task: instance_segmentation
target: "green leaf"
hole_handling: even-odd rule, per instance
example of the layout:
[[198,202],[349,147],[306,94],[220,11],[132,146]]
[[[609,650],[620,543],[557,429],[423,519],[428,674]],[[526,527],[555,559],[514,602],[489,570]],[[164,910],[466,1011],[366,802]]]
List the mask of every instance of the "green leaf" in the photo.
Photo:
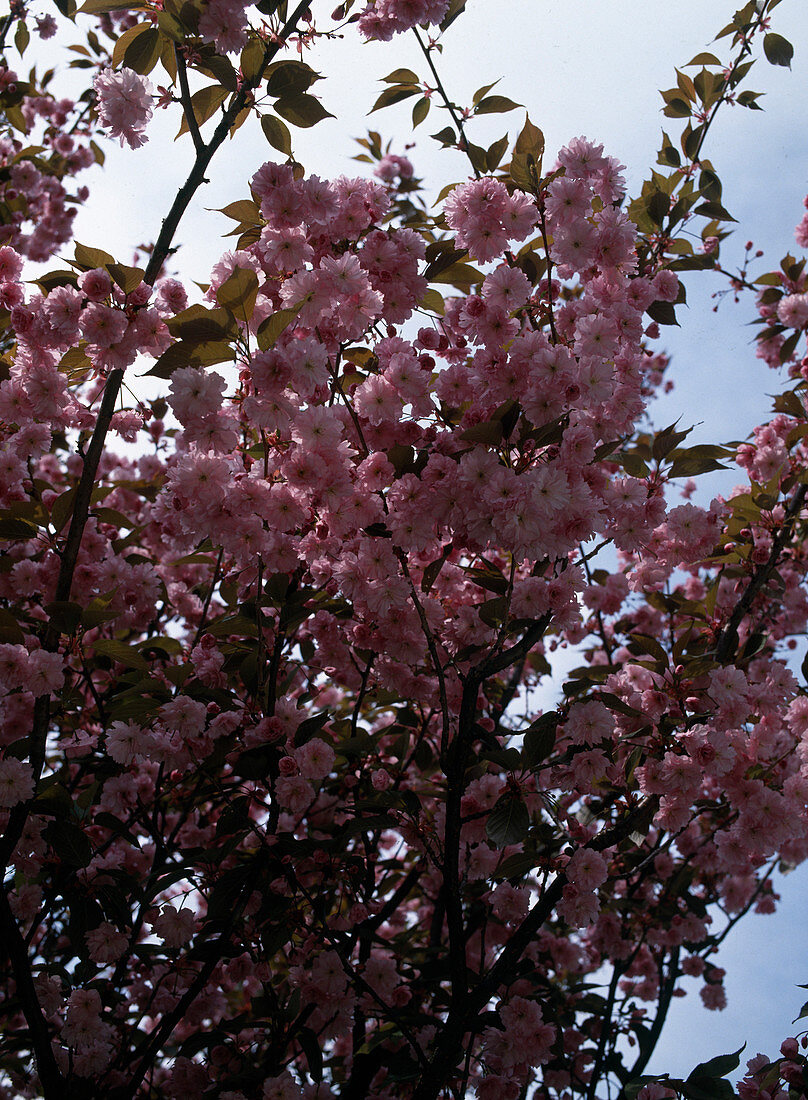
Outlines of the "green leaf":
[[0,607],[0,643],[18,645],[24,643],[24,633],[19,623],[14,615],[7,609]]
[[687,1100],[733,1100],[736,1096],[735,1090],[729,1081],[712,1077],[691,1078],[681,1086],[682,1096]]
[[514,153],[511,160],[508,170],[511,178],[518,188],[528,193],[537,194],[539,187],[540,165],[536,161],[532,154]]
[[535,768],[550,756],[555,745],[557,733],[558,717],[555,713],[549,712],[542,715],[535,721],[531,725],[525,733],[522,748],[522,758],[524,766],[531,769]]
[[295,319],[299,311],[299,307],[282,309],[264,320],[259,327],[257,334],[257,339],[260,350],[265,351],[273,346],[281,334]]
[[414,71],[406,68],[400,68],[395,70],[382,79],[384,83],[395,84],[420,84],[420,79]]
[[119,817],[116,817],[105,810],[103,810],[92,818],[92,824],[100,826],[107,829],[116,836],[121,836],[137,848],[137,839],[122,822]]
[[776,33],[771,32],[764,35],[763,47],[766,58],[772,65],[790,67],[794,52],[794,47],[788,40]]
[[239,67],[245,81],[251,84],[256,82],[265,58],[265,48],[263,43],[256,35],[252,35],[248,40],[241,53],[239,63]]
[[71,515],[72,514],[76,492],[75,488],[71,488],[62,493],[53,503],[51,507],[50,517],[50,521],[57,533],[61,532]]
[[629,647],[632,652],[637,651],[643,654],[652,656],[662,667],[667,667],[668,663],[668,656],[666,652],[659,642],[651,636],[640,632],[635,632],[630,635],[632,645]]
[[679,325],[676,317],[673,303],[665,301],[656,301],[649,306],[646,311],[649,316],[655,321],[660,324],[667,325]]
[[[164,10],[157,13],[157,22],[159,29],[166,38],[175,43],[179,44],[184,41],[185,33],[183,26],[177,18],[167,11]],[[170,73],[172,79],[176,79],[176,73]],[[166,65],[165,54],[164,56],[164,65]]]
[[320,75],[304,62],[289,59],[276,62],[269,66],[266,71],[265,76],[267,83],[267,94],[274,98],[291,98],[305,93],[317,80],[321,79]]
[[746,1047],[746,1043],[734,1053],[717,1056],[696,1066],[687,1079],[688,1082],[701,1077],[724,1077],[735,1070],[740,1064],[742,1054]]
[[[202,89],[192,95],[190,102],[195,120],[200,128],[217,111],[229,94],[228,90],[217,84]],[[178,138],[189,130],[187,116],[183,114],[181,125],[177,135]]]
[[247,828],[250,824],[249,809],[251,800],[249,796],[241,796],[228,804],[221,814],[216,824],[216,837],[237,833]]
[[658,433],[655,438],[652,447],[652,456],[655,460],[659,461],[666,457],[673,450],[694,430],[690,428],[680,432],[675,430],[677,422],[667,427]]
[[475,107],[499,81],[494,82],[483,86],[475,91],[472,98],[472,103]]
[[638,453],[628,452],[622,452],[615,456],[615,459],[620,465],[630,476],[638,478],[644,478],[648,476],[650,472],[645,462]]
[[450,552],[450,545],[445,548],[444,553],[438,558],[429,563],[424,569],[421,584],[421,588],[424,593],[428,593],[434,584]]
[[196,303],[167,321],[167,326],[173,335],[183,340],[198,342],[209,340],[220,340],[234,333],[231,319],[224,308],[210,309]]
[[482,443],[496,446],[502,441],[503,435],[502,421],[498,420],[487,420],[479,423],[465,430],[461,434],[461,438],[466,441]]
[[442,33],[462,14],[465,9],[467,0],[450,0],[449,6],[447,12],[439,26]]
[[499,849],[523,841],[527,835],[530,825],[530,817],[526,806],[521,797],[509,792],[499,799],[486,822],[486,837]]
[[89,270],[99,268],[103,268],[110,263],[115,263],[114,257],[108,253],[100,249],[93,248],[77,243],[75,246],[74,255],[77,266],[85,270]]
[[508,857],[499,864],[493,874],[497,880],[514,879],[522,879],[532,871],[537,864],[538,860],[536,856],[529,851],[521,851]]
[[64,818],[71,816],[74,808],[70,794],[62,784],[57,782],[52,782],[47,786],[42,786],[34,801],[35,813],[44,814],[55,817]]
[[30,41],[30,35],[24,19],[18,20],[14,38],[14,44],[21,58],[24,53]]
[[756,92],[749,90],[744,90],[737,96],[736,101],[740,106],[755,110],[761,110],[763,109],[757,101],[763,93]]
[[483,273],[469,264],[463,263],[453,263],[449,267],[430,277],[432,282],[446,283],[466,292],[473,286],[483,282]]
[[309,1073],[315,1083],[319,1084],[322,1080],[323,1074],[323,1057],[319,1041],[314,1031],[308,1028],[303,1028],[294,1035],[305,1055],[308,1065]]
[[695,207],[693,212],[719,221],[737,221],[718,201],[706,201]]
[[260,211],[258,206],[253,200],[236,200],[229,204],[224,208],[217,208],[217,211],[222,213],[232,220],[243,224],[260,223]]
[[294,743],[296,747],[302,746],[318,734],[328,722],[331,717],[331,713],[326,710],[309,717],[300,722],[294,734]]
[[272,767],[278,756],[278,750],[268,746],[260,746],[242,752],[232,766],[234,774],[243,778],[262,780],[268,776]]
[[85,2],[79,10],[80,13],[93,14],[101,14],[116,11],[126,11],[124,10],[141,11],[146,10],[146,5],[142,4],[132,3],[131,0],[85,0]]
[[458,140],[455,130],[451,126],[447,126],[440,131],[432,135],[432,138],[442,144],[443,147],[452,146],[456,145]]
[[733,453],[731,449],[726,448],[715,445],[698,445],[688,448],[677,449],[673,454],[673,463],[667,475],[672,478],[696,476],[703,473],[728,468],[718,459],[731,457]]
[[141,75],[146,75],[152,71],[159,59],[162,47],[161,35],[157,29],[146,24],[130,29],[139,33],[132,34],[121,50],[121,45],[131,32],[127,31],[121,37],[116,44],[114,56],[114,64],[122,64]]
[[667,1073],[660,1075],[646,1075],[633,1079],[626,1084],[624,1090],[626,1100],[636,1100],[639,1093],[645,1085],[658,1082],[667,1085],[675,1086],[680,1083],[671,1079]]
[[291,137],[290,132],[284,123],[274,115],[264,115],[261,119],[261,128],[267,140],[271,146],[288,156],[292,155]]
[[714,54],[706,52],[702,52],[698,54],[688,63],[683,67],[688,67],[710,65],[721,65],[722,63]]
[[124,643],[113,639],[99,639],[92,643],[96,654],[105,656],[127,667],[136,669],[140,671],[148,671],[150,666],[139,651]]
[[673,96],[663,109],[663,113],[668,117],[678,118],[689,117],[691,113],[691,108],[688,102],[680,96]]
[[77,277],[75,272],[64,269],[59,269],[40,276],[35,280],[36,285],[46,293],[53,289],[64,286],[70,286],[77,287]]
[[701,124],[692,129],[688,126],[682,138],[682,147],[686,157],[690,160],[694,160],[698,153],[705,130],[704,125]]
[[275,111],[292,124],[301,128],[308,128],[333,115],[323,107],[322,103],[312,95],[303,94],[292,98],[278,100],[275,105]]
[[252,315],[259,287],[258,279],[254,271],[250,269],[236,268],[233,272],[217,290],[216,295],[219,304],[234,313],[240,320],[248,320]]
[[520,154],[529,154],[533,156],[537,164],[541,161],[545,146],[545,140],[543,132],[526,116],[525,123],[522,130],[515,141],[514,152]]
[[670,197],[661,190],[654,190],[646,199],[646,210],[653,223],[657,226],[662,226],[665,219],[669,214],[671,208]]
[[392,105],[405,99],[420,94],[420,88],[406,85],[397,85],[383,91],[380,95],[369,113],[372,113],[378,110]]
[[676,168],[681,165],[681,159],[677,149],[673,145],[670,138],[667,133],[663,132],[663,141],[658,158],[658,162],[663,165]]
[[502,113],[506,113],[518,108],[521,105],[504,96],[496,95],[484,98],[477,104],[474,110],[474,114]]
[[508,147],[508,139],[507,134],[500,139],[492,144],[488,149],[486,155],[487,171],[492,174],[498,167]]
[[93,853],[90,841],[79,827],[71,823],[62,820],[49,822],[44,831],[43,835],[61,862],[72,868],[77,869],[85,867],[90,863]]
[[217,363],[231,361],[234,357],[233,347],[227,342],[212,340],[199,342],[195,341],[180,341],[170,346],[157,360],[154,365],[144,376],[168,379],[176,369],[189,366],[200,367],[209,366]]
[[487,625],[496,628],[500,626],[508,611],[508,602],[504,596],[494,598],[483,602],[477,608],[480,619]]
[[60,633],[71,635],[75,633],[81,623],[83,610],[80,604],[72,601],[52,601],[45,606],[52,624]]
[[486,563],[487,568],[477,567],[464,567],[465,574],[474,584],[486,590],[502,595],[508,591],[509,585],[508,579],[496,566]]
[[106,265],[108,272],[114,281],[126,295],[130,294],[142,284],[145,273],[144,270],[139,268],[115,263],[111,263]]
[[412,122],[414,128],[426,119],[430,109],[431,102],[428,97],[424,96],[417,101],[413,107],[412,114]]

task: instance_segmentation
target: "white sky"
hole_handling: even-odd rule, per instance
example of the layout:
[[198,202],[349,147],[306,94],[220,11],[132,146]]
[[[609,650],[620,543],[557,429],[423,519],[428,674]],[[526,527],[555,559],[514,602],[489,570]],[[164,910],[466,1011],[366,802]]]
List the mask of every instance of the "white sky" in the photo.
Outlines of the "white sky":
[[[527,105],[532,120],[546,132],[548,157],[579,133],[600,142],[626,165],[631,194],[636,193],[657,152],[661,123],[673,137],[678,132],[676,120],[663,119],[658,89],[674,85],[674,70],[705,49],[739,4],[724,0],[469,0],[468,11],[447,34],[438,67],[450,95],[467,103],[476,87],[503,78],[495,91]],[[795,44],[793,70],[776,69],[761,58],[745,86],[765,92],[763,113],[736,108],[723,110],[705,148],[724,183],[724,203],[740,222],[722,253],[725,268],[740,261],[748,237],[765,250],[769,268],[794,246],[793,234],[808,186],[808,149],[804,121],[808,71],[808,7],[803,0],[785,0],[774,13],[773,28]],[[808,871],[804,868],[782,882],[784,902],[775,917],[750,917],[739,926],[717,962],[726,967],[730,1006],[723,1014],[702,1011],[695,982],[685,980],[693,995],[675,1002],[651,1071],[687,1074],[698,1061],[749,1043],[745,1058],[761,1050],[774,1056],[807,994],[795,985],[808,980],[808,933],[804,914],[808,896]],[[737,307],[727,300],[715,315],[710,295],[725,285],[716,277],[700,275],[688,279],[689,308],[681,312],[682,329],[663,331],[664,345],[674,354],[675,393],[661,401],[654,418],[660,427],[681,416],[684,424],[700,423],[691,442],[741,438],[768,413],[764,394],[775,392],[779,381],[754,357],[751,302]],[[337,118],[293,135],[295,153],[309,172],[325,177],[364,170],[350,159],[360,149],[350,140],[373,128],[394,139],[394,153],[410,141],[411,102],[365,117],[382,86],[377,79],[401,65],[427,76],[426,63],[412,40],[402,38],[391,44],[362,44],[351,27],[341,42],[319,43],[306,60],[328,77],[313,89]],[[170,142],[179,125],[176,113],[159,113],[150,127],[151,144],[135,154],[109,146],[106,171],[86,174],[94,195],[77,220],[77,238],[86,244],[102,246],[127,263],[133,246],[156,236],[161,219],[192,161],[191,141]],[[189,216],[179,227],[176,266],[186,278],[206,282],[212,262],[230,243],[219,238],[231,225],[220,215],[203,211],[248,195],[247,180],[265,159],[281,159],[249,124],[220,152]],[[428,136],[447,124],[436,105],[414,136],[418,146],[409,154],[434,193],[445,183],[466,178],[468,168],[459,154],[439,150]],[[469,125],[470,140],[486,146],[509,127],[512,134],[522,125],[523,113],[485,117]],[[337,0],[313,0],[314,17],[326,18]],[[726,490],[735,479],[713,475],[710,490]],[[726,58],[727,39],[712,48]]]

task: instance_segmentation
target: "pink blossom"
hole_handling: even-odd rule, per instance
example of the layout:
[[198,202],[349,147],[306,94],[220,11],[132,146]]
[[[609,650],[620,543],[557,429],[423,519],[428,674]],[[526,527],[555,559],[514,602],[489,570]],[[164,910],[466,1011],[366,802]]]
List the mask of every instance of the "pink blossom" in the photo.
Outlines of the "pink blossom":
[[290,813],[299,814],[305,811],[314,800],[315,794],[313,787],[303,776],[282,776],[275,782],[275,791],[279,805]]
[[86,939],[90,956],[93,961],[101,965],[116,962],[128,947],[129,942],[128,938],[109,922],[103,921],[96,928],[89,930],[86,934]]
[[280,1075],[268,1078],[264,1082],[262,1092],[262,1100],[303,1100],[303,1093],[289,1072],[286,1068]]
[[117,72],[107,69],[101,70],[95,77],[94,86],[98,99],[99,121],[109,132],[110,136],[120,138],[120,145],[126,143],[134,150],[147,142],[144,132],[152,114],[153,88],[149,80],[126,67]]
[[781,298],[777,305],[777,317],[787,328],[803,329],[808,323],[808,294],[792,294]]
[[151,923],[152,932],[169,948],[178,948],[190,941],[196,929],[196,918],[193,912],[187,908],[177,908],[169,904],[161,906],[159,914]]
[[247,42],[247,18],[242,0],[208,0],[199,18],[199,32],[204,42],[213,42],[222,53],[232,53],[242,49]]
[[359,23],[360,29],[366,37],[384,40],[390,40],[394,34],[401,33],[421,23],[439,23],[446,13],[450,0],[372,0],[360,15]]
[[6,757],[0,761],[0,807],[9,808],[32,797],[34,793],[34,782],[33,775],[30,765],[13,757]]
[[123,765],[128,765],[139,759],[142,760],[146,758],[153,744],[153,739],[151,733],[132,722],[122,722],[118,721],[111,724],[106,736],[105,746],[107,754],[114,760]]
[[320,738],[314,737],[294,750],[294,758],[299,768],[301,775],[315,783],[325,778],[333,768],[335,757],[333,748]]

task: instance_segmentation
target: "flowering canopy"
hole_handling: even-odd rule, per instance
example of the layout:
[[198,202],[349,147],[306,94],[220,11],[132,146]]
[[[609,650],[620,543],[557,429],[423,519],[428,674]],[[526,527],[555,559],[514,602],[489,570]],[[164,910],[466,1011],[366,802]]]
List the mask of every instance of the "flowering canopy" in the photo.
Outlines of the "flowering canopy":
[[[0,816],[3,857],[0,1082],[6,1096],[294,1098],[515,1097],[725,1097],[737,1057],[700,1065],[686,1082],[643,1076],[680,975],[701,976],[706,1007],[724,1005],[715,916],[772,910],[771,867],[808,856],[808,701],[784,649],[808,624],[803,537],[807,424],[798,346],[808,321],[803,260],[749,283],[758,293],[762,356],[791,378],[772,418],[741,448],[683,446],[687,431],[650,431],[645,406],[664,380],[665,359],[648,345],[682,298],[677,272],[716,266],[727,213],[703,144],[719,104],[757,94],[739,90],[759,34],[769,61],[787,63],[789,44],[767,28],[775,0],[743,7],[723,34],[733,42],[729,65],[703,54],[665,110],[687,120],[678,151],[666,136],[659,171],[629,205],[619,164],[592,141],[574,137],[545,171],[541,131],[528,119],[516,139],[478,148],[465,134],[470,115],[510,108],[484,89],[465,113],[438,87],[454,124],[436,137],[466,153],[473,172],[428,213],[410,159],[363,140],[375,178],[321,180],[294,161],[287,122],[312,126],[327,112],[309,90],[318,74],[293,54],[323,34],[304,5],[219,3],[88,3],[93,91],[76,104],[2,69],[4,218],[0,263],[2,345],[0,523]],[[23,261],[49,262],[67,244],[76,203],[63,182],[101,156],[95,128],[137,150],[147,139],[159,64],[196,156],[143,268],[84,245],[30,281]],[[223,212],[236,223],[237,246],[219,259],[202,294],[164,269],[177,225],[223,140],[254,114],[276,153]],[[436,76],[419,24],[445,31],[465,5],[447,0],[375,0],[353,14],[347,1],[332,16],[379,40],[413,29]],[[750,479],[727,500],[673,505],[670,484],[735,459]],[[805,1075],[793,1038],[776,1061],[753,1059],[738,1095],[761,1098]],[[553,652],[574,645],[582,655],[556,709],[534,714],[529,692],[552,674]],[[397,69],[377,107],[424,91],[415,73]],[[25,9],[15,5],[17,51],[28,47]],[[158,398],[137,396],[143,373],[164,387]],[[705,246],[696,253],[683,226],[700,228]]]

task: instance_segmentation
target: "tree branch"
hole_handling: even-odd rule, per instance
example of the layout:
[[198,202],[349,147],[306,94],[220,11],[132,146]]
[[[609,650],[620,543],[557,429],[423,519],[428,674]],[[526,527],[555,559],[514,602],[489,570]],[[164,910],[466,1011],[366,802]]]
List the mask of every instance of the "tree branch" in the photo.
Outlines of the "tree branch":
[[33,981],[30,962],[24,941],[11,908],[5,889],[0,889],[0,933],[13,970],[17,992],[27,1022],[39,1077],[45,1100],[63,1100],[65,1093],[65,1083],[56,1061],[51,1044],[48,1024],[44,1018]]
[[715,657],[723,665],[734,656],[738,640],[738,630],[744,618],[750,610],[754,600],[774,572],[781,553],[792,532],[793,526],[805,500],[808,484],[801,484],[788,506],[784,520],[775,539],[767,562],[756,570],[733,611],[729,621],[722,631],[716,644]]
[[179,46],[175,44],[174,50],[180,89],[180,99],[191,136],[198,154],[205,150],[205,143],[201,135],[193,109],[190,92],[184,55]]

